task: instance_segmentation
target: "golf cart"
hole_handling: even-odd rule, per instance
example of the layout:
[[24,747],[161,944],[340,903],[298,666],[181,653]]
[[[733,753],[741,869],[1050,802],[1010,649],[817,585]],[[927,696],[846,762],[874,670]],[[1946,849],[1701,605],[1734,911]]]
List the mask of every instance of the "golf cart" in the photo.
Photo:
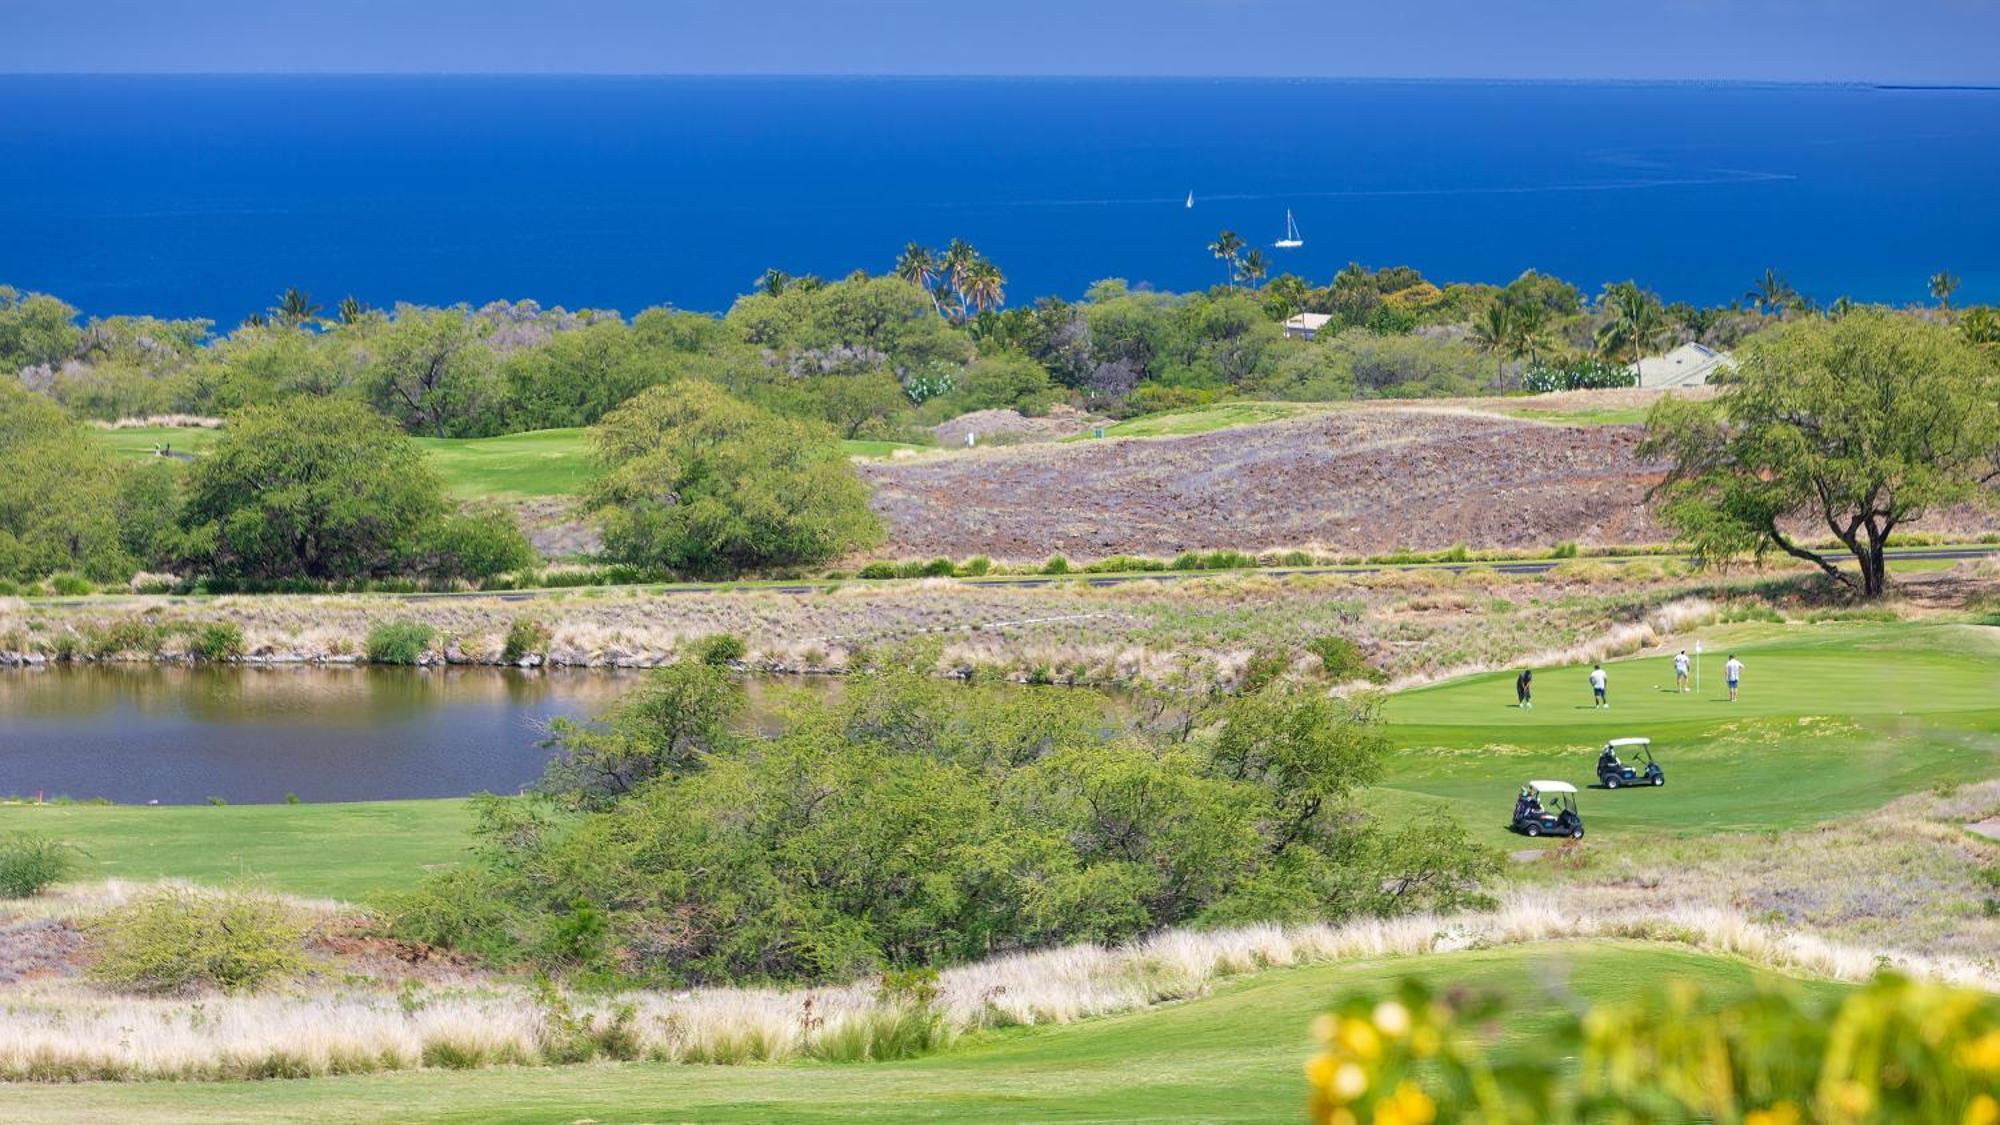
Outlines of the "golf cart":
[[[1649,738],[1620,738],[1610,740],[1601,751],[1596,766],[1597,775],[1604,788],[1611,789],[1639,785],[1663,786],[1664,772],[1651,753]],[[1629,761],[1621,759],[1621,751],[1631,756]]]
[[1548,780],[1531,780],[1522,787],[1514,809],[1511,829],[1531,837],[1560,836],[1581,839],[1585,833],[1576,802],[1577,789],[1568,782]]

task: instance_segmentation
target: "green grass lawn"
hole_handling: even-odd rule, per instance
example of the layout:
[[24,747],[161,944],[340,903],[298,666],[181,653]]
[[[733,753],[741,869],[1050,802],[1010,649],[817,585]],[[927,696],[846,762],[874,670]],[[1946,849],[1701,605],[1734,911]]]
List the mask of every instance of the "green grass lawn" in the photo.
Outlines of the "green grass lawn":
[[[1106,437],[1141,437],[1180,436],[1285,420],[1334,409],[1333,404],[1251,401],[1231,401],[1209,406],[1162,412],[1124,420],[1106,427]],[[1086,436],[1067,440],[1092,440]]]
[[[573,495],[581,491],[594,470],[584,428],[565,428],[469,439],[416,438],[417,443],[427,451],[451,493],[461,498],[513,499]],[[110,448],[135,457],[151,457],[161,445],[197,455],[221,435],[220,429],[137,427],[117,430],[93,430]],[[843,448],[852,457],[887,458],[899,450],[922,448],[904,443],[885,441],[844,441]]]
[[1650,407],[1555,409],[1536,405],[1533,399],[1497,400],[1489,407],[1496,412],[1527,420],[1534,420],[1572,426],[1644,425]]
[[463,855],[472,821],[469,803],[463,800],[420,800],[374,803],[212,806],[0,805],[0,832],[31,831],[71,842],[83,849],[83,875],[87,878],[151,879],[170,875],[213,885],[243,880],[302,895],[355,899],[413,884],[428,867],[453,863]]
[[[1396,695],[1386,708],[1397,753],[1379,796],[1391,807],[1421,798],[1444,801],[1485,842],[1521,846],[1503,826],[1519,783],[1537,777],[1594,786],[1595,753],[1610,737],[1649,736],[1668,776],[1665,788],[1613,792],[1585,789],[1580,798],[1587,831],[1599,838],[1634,840],[1647,834],[1782,830],[1872,810],[1901,794],[1948,782],[1982,779],[2000,772],[2000,631],[1978,626],[1832,623],[1820,625],[1744,626],[1706,632],[1700,693],[1675,693],[1670,655],[1609,663],[1611,710],[1593,710],[1584,666],[1535,669],[1535,708],[1516,709],[1511,669]],[[1746,665],[1740,703],[1728,703],[1721,666],[1732,650]]]
[[[252,1083],[88,1084],[0,1089],[0,1112],[13,1121],[46,1118],[169,1121],[506,1121],[899,1122],[1132,1121],[1292,1122],[1304,1116],[1303,1063],[1313,1051],[1309,1022],[1337,996],[1354,989],[1378,993],[1406,975],[1422,975],[1442,985],[1503,991],[1522,999],[1525,1015],[1495,1029],[1502,1052],[1543,1032],[1560,1002],[1548,997],[1551,987],[1597,1000],[1669,978],[1697,983],[1718,999],[1756,988],[1760,975],[1742,963],[1663,947],[1625,943],[1571,943],[1264,972],[1232,983],[1199,1000],[1078,1024],[974,1037],[939,1055],[898,1063],[695,1066],[636,1064],[446,1072]],[[1840,986],[1798,983],[1790,986],[1833,994]]]

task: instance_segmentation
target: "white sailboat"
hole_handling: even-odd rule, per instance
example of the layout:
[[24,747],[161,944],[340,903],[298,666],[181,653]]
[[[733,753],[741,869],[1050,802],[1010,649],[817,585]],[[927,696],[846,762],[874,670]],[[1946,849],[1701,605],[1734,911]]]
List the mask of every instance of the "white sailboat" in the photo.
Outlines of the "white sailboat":
[[1193,208],[1195,204],[1193,191],[1190,191],[1186,198],[1185,207],[1189,209]]
[[1288,249],[1295,249],[1303,246],[1303,241],[1291,211],[1288,209],[1286,213],[1286,232],[1284,237],[1274,243],[1275,248]]

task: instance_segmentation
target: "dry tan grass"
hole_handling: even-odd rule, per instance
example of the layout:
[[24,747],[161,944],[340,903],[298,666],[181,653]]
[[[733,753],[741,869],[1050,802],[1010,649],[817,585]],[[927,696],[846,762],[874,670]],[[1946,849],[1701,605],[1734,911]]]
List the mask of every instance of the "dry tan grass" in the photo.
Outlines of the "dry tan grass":
[[[1271,968],[1571,940],[1630,939],[1672,943],[1790,973],[1847,981],[1865,980],[1886,964],[1916,975],[1993,989],[2000,981],[1992,963],[1855,947],[1751,922],[1738,912],[1705,907],[1591,912],[1551,906],[1546,896],[1520,896],[1488,914],[1374,920],[1341,925],[1257,926],[1215,931],[1176,930],[1116,947],[1078,946],[996,959],[943,972],[937,1006],[946,1037],[982,1028],[1069,1023],[1202,995],[1223,979]],[[290,995],[164,1000],[112,997],[71,982],[43,982],[6,989],[0,1013],[0,1076],[26,1080],[259,1077],[541,1061],[548,1041],[548,1015],[526,990],[510,984],[392,994],[335,984]],[[868,980],[841,987],[790,990],[722,988],[696,991],[627,993],[579,1004],[579,1010],[603,1021],[619,1006],[631,1006],[639,1054],[670,1062],[733,1062],[804,1057],[895,1014]]]

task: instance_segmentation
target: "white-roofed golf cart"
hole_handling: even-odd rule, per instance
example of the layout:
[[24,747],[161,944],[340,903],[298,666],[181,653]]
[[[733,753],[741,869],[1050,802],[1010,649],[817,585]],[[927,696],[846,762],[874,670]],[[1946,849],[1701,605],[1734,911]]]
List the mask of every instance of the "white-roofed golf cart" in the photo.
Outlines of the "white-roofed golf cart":
[[1510,828],[1531,837],[1558,836],[1581,839],[1585,833],[1577,806],[1577,788],[1570,783],[1557,780],[1530,780],[1522,788],[1517,799]]
[[1608,789],[1641,785],[1664,786],[1664,772],[1650,751],[1651,739],[1641,737],[1610,739],[1600,752],[1596,766],[1596,773],[1601,784]]

